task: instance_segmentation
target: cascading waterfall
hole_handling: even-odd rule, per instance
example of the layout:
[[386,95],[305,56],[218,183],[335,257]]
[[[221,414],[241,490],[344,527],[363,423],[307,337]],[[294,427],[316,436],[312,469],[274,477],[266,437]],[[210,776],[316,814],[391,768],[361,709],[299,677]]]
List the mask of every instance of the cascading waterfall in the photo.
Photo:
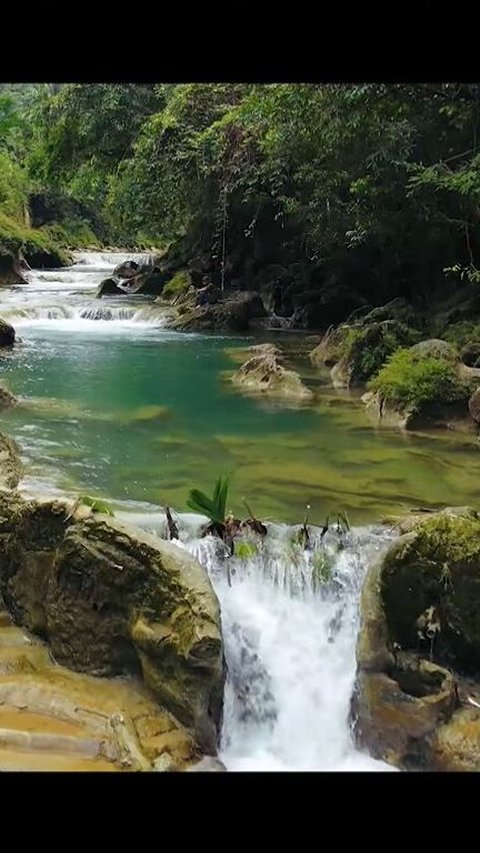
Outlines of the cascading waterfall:
[[[362,528],[343,533],[330,529],[323,539],[319,530],[311,529],[311,549],[305,551],[293,541],[296,530],[285,525],[269,525],[266,540],[246,543],[245,555],[227,558],[223,543],[211,537],[198,538],[192,518],[179,516],[180,545],[194,555],[207,569],[221,604],[222,624],[228,673],[224,701],[224,716],[220,754],[228,769],[237,771],[392,770],[389,766],[357,751],[353,742],[349,716],[356,664],[355,654],[360,590],[368,565],[381,555],[392,535],[383,528]],[[136,523],[154,532],[163,522],[152,523],[153,516],[137,516]]]
[[52,322],[58,331],[97,329],[103,321],[117,325],[132,324],[161,328],[166,322],[166,313],[156,306],[154,311],[148,300],[141,296],[103,297],[100,303],[92,298],[102,279],[108,276],[117,265],[127,260],[135,260],[139,263],[147,263],[153,258],[149,253],[137,254],[94,252],[75,252],[74,257],[75,263],[70,267],[52,270],[29,270],[26,275],[28,283],[2,289],[0,296],[0,315],[19,328],[30,326],[37,327]]

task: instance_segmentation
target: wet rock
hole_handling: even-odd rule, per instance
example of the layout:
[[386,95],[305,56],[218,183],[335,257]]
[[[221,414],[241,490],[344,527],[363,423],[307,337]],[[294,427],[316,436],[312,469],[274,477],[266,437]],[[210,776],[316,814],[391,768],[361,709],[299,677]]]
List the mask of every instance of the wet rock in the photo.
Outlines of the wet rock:
[[279,357],[268,353],[253,356],[234,373],[231,379],[234,384],[246,390],[279,398],[292,398],[304,401],[312,401],[314,396],[313,392],[304,385],[298,373],[284,367],[281,363]]
[[0,318],[0,347],[10,347],[14,345],[15,339],[15,331],[13,327],[10,323]]
[[480,605],[480,518],[474,509],[463,507],[415,517],[413,528],[393,543],[381,561],[369,570],[361,597],[361,624],[357,647],[357,678],[352,707],[358,741],[375,755],[400,767],[436,770],[479,769],[480,714],[476,707],[468,707],[468,693],[480,697],[480,631],[477,617]]
[[471,396],[469,400],[468,406],[470,414],[473,419],[476,423],[480,423],[480,386]]
[[102,280],[95,297],[100,298],[105,295],[125,295],[125,290],[119,287],[117,283],[112,277]]
[[0,385],[0,408],[9,408],[15,406],[18,402],[17,398],[4,386]]
[[117,265],[112,274],[112,276],[118,279],[128,279],[133,278],[137,275],[140,268],[139,264],[133,260],[129,260]]
[[12,490],[16,488],[23,474],[23,467],[20,456],[20,448],[14,440],[0,432],[0,490]]
[[9,503],[0,496],[0,592],[16,621],[47,639],[56,661],[79,671],[104,676],[126,673],[140,674],[159,702],[183,724],[191,728],[199,745],[210,752],[215,751],[221,716],[224,672],[218,601],[206,573],[194,559],[176,546],[99,514],[76,520],[63,502],[14,501]]

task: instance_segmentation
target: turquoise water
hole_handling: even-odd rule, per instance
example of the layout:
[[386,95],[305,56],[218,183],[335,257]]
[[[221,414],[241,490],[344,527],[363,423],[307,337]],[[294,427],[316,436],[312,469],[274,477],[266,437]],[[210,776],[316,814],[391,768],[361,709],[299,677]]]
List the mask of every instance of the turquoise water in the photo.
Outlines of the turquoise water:
[[[103,275],[90,265],[89,271],[51,273],[27,286],[1,290],[0,316],[10,316],[22,342],[1,360],[2,379],[23,402],[18,408],[1,412],[2,430],[19,439],[28,465],[29,479],[74,494],[81,492],[108,497],[114,501],[138,501],[183,508],[191,486],[210,490],[218,473],[232,474],[230,509],[242,513],[242,497],[246,497],[259,515],[290,523],[302,519],[306,503],[311,505],[311,520],[322,524],[327,513],[345,508],[355,524],[376,521],[386,514],[408,511],[412,506],[477,503],[480,457],[476,438],[445,433],[419,437],[372,427],[357,396],[334,392],[320,373],[313,371],[299,354],[297,337],[284,338],[285,348],[295,350],[294,362],[318,396],[314,405],[306,409],[282,409],[234,391],[227,374],[236,366],[228,351],[255,342],[250,338],[193,335],[167,331],[160,323],[141,322],[135,313],[141,304],[101,300],[102,309],[111,309],[113,319],[94,321],[81,316],[90,306],[99,307],[92,288]],[[125,304],[132,305],[130,319],[114,319]]]

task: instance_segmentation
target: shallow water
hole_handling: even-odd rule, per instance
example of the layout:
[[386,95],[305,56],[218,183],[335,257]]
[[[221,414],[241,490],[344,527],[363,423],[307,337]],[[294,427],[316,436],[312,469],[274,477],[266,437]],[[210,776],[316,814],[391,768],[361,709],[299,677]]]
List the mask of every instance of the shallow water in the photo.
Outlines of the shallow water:
[[480,469],[480,446],[473,437],[441,433],[427,437],[372,427],[357,395],[334,391],[328,385],[328,374],[311,369],[306,359],[298,359],[299,339],[293,335],[280,339],[319,396],[314,407],[303,409],[287,409],[237,393],[228,381],[228,372],[236,366],[227,351],[254,342],[253,338],[199,335],[174,332],[162,327],[165,320],[160,308],[152,320],[145,298],[120,297],[95,300],[95,288],[113,262],[108,254],[87,254],[70,270],[35,272],[30,284],[0,290],[0,316],[9,316],[23,342],[0,360],[2,379],[25,402],[14,410],[1,412],[4,428],[18,439],[37,476],[71,491],[110,495],[111,499],[167,503],[182,509],[191,486],[209,489],[218,473],[232,473],[231,509],[242,512],[241,498],[246,496],[258,514],[285,522],[300,519],[307,503],[311,505],[311,520],[322,524],[327,513],[343,508],[354,523],[365,523],[421,505],[438,506],[476,502]]

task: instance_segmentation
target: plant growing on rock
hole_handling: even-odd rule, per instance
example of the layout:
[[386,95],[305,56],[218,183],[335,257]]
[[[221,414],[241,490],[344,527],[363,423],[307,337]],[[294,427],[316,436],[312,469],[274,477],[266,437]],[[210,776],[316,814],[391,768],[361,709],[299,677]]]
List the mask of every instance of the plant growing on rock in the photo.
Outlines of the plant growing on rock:
[[457,376],[454,365],[446,360],[430,356],[420,357],[415,351],[403,349],[394,353],[380,371],[368,384],[369,390],[378,391],[389,402],[418,409],[423,404],[434,402],[446,402],[467,401],[469,394],[468,388]]

